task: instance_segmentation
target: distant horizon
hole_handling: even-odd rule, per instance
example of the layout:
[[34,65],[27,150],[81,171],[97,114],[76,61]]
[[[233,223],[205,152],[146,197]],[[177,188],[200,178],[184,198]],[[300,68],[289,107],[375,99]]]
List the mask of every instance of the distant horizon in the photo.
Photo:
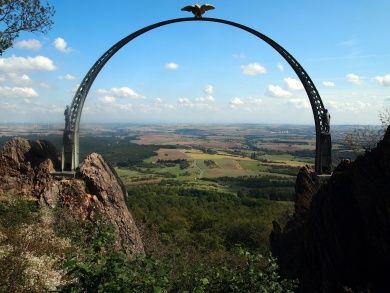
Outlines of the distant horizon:
[[[85,122],[80,124],[81,129],[82,128],[89,125],[106,125],[111,126],[115,125],[134,126],[154,126],[158,125],[177,126],[181,125],[186,126],[196,125],[205,126],[210,126],[227,125],[231,126],[238,125],[251,125],[274,126],[315,126],[314,124],[284,123],[272,123],[238,122],[212,122],[214,123],[206,122],[149,122]],[[64,123],[58,122],[37,121],[35,122],[13,122],[4,122],[0,123],[0,127],[4,127],[8,125],[27,125],[31,126],[38,125],[58,125],[56,126],[64,125]],[[381,124],[331,124],[331,127],[336,126],[336,127],[345,126],[376,126],[381,127]]]
[[[109,60],[92,85],[82,113],[82,121],[122,122],[130,120],[134,123],[222,123],[282,123],[304,125],[314,123],[311,106],[300,80],[288,63],[272,48],[249,33],[230,26],[202,21],[174,24],[151,31],[135,39]],[[331,116],[331,125],[379,125],[378,113],[390,105],[390,42],[386,28],[390,26],[390,1],[381,0],[352,2],[346,1],[308,2],[304,0],[266,2],[251,0],[242,0],[239,5],[233,1],[213,0],[216,9],[207,12],[207,17],[230,20],[252,28],[270,37],[292,54],[310,76]],[[56,11],[53,28],[46,35],[22,33],[13,46],[0,57],[0,120],[5,121],[31,122],[40,121],[63,121],[65,107],[70,104],[77,88],[85,75],[103,53],[122,38],[146,26],[163,20],[192,16],[180,10],[188,1],[169,0],[160,2],[150,0],[138,1],[114,0],[110,2],[86,0],[82,1],[52,1]]]

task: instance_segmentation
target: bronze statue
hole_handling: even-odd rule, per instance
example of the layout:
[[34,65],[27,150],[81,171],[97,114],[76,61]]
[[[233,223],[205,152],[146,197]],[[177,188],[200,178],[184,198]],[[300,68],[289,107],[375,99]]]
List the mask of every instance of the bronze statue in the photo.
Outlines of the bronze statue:
[[70,108],[67,104],[65,111],[64,110],[65,122],[65,129],[70,129]]
[[322,115],[325,127],[325,132],[328,133],[329,133],[330,129],[330,118],[331,118],[329,113],[327,109],[324,109],[324,111]]
[[215,9],[216,8],[212,5],[208,4],[204,4],[200,6],[199,4],[194,4],[196,5],[190,5],[183,8],[180,10],[185,11],[191,12],[194,14],[195,18],[202,18],[202,16],[206,11]]

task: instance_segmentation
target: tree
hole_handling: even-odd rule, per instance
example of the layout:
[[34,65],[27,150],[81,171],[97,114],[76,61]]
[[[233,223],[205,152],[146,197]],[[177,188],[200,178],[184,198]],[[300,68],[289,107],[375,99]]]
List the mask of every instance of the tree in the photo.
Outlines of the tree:
[[381,128],[380,129],[370,126],[365,126],[360,128],[356,129],[351,133],[347,134],[345,138],[345,143],[348,147],[351,150],[357,155],[370,150],[374,148],[382,137],[383,136],[383,132]]
[[385,131],[387,127],[390,126],[390,108],[386,108],[381,112],[379,114],[379,118],[384,129]]
[[360,154],[365,151],[368,151],[375,147],[380,139],[382,138],[386,130],[390,125],[390,108],[385,108],[383,111],[379,112],[379,119],[381,123],[381,127],[366,126],[355,130],[351,134],[346,135],[345,139],[345,143],[356,155]]
[[51,27],[53,23],[52,19],[51,19],[55,12],[54,7],[46,2],[42,4],[40,0],[0,0],[0,55],[2,55],[4,51],[12,46],[14,41],[22,31],[46,33]]

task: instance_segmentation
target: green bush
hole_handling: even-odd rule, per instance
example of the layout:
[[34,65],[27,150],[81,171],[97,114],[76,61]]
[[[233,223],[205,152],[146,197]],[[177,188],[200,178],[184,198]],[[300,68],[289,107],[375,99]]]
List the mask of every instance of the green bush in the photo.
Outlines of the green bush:
[[142,256],[131,260],[123,252],[113,250],[114,243],[111,231],[108,225],[100,223],[99,225],[91,225],[83,227],[86,233],[92,232],[89,244],[85,243],[77,254],[69,255],[65,261],[64,266],[72,282],[62,287],[61,292],[276,292],[292,292],[296,286],[296,281],[283,280],[278,276],[276,260],[271,257],[266,258],[258,254],[252,254],[241,248],[235,250],[236,254],[229,259],[212,260],[201,258],[197,259],[192,262],[184,261],[177,254],[158,260],[152,257]]

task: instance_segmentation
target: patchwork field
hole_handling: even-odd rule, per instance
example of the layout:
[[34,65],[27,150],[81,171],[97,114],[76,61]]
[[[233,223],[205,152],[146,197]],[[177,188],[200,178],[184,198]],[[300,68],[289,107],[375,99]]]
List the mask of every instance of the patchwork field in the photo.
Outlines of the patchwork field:
[[182,160],[189,159],[189,157],[186,153],[186,150],[182,149],[168,149],[162,148],[157,151],[157,156],[154,157],[154,162],[156,162],[159,160],[165,161],[169,161]]
[[197,137],[185,135],[168,134],[164,135],[149,134],[145,135],[141,135],[136,139],[131,142],[143,145],[165,145],[188,146],[196,147],[213,148],[225,149],[232,148],[238,148],[242,146],[242,144],[239,140],[235,140],[228,137]]
[[227,177],[258,176],[272,176],[280,178],[294,178],[297,172],[299,167],[311,163],[311,159],[297,158],[291,155],[286,154],[274,155],[262,155],[254,159],[248,157],[231,154],[224,152],[218,152],[211,154],[195,149],[187,149],[161,148],[157,150],[155,155],[144,160],[146,167],[138,167],[128,170],[122,168],[118,169],[119,174],[128,184],[143,184],[149,182],[158,182],[165,179],[173,179],[188,182],[200,179]]
[[286,152],[297,151],[306,150],[310,150],[314,151],[315,149],[315,142],[312,142],[308,141],[307,144],[301,144],[287,143],[267,142],[260,142],[255,145],[261,148],[275,151]]

